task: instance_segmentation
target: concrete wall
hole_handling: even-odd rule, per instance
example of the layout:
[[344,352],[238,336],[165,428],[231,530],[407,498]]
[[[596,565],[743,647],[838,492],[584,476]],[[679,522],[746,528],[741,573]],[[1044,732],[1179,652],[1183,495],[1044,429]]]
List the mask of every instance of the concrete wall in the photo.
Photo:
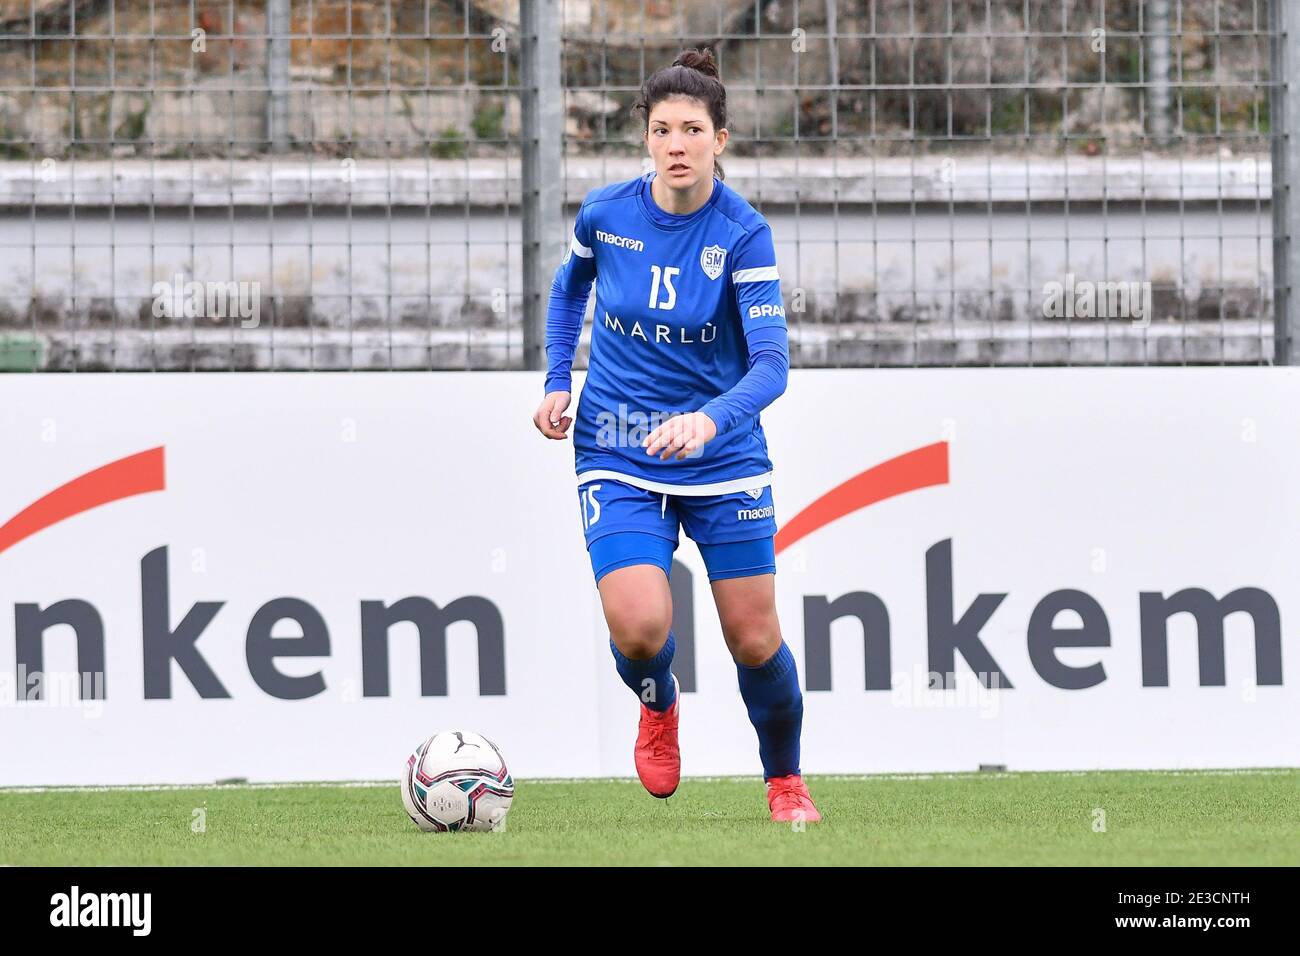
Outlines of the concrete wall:
[[[10,367],[73,368],[517,368],[521,357],[518,165],[514,161],[325,161],[75,162],[0,164],[0,321]],[[1194,160],[1006,157],[727,161],[727,183],[764,210],[775,234],[796,362],[804,365],[1161,362],[1259,362],[1272,354],[1269,164],[1254,157],[1221,156]],[[1151,282],[1153,312],[1148,323],[1043,317],[1044,284],[1078,280]],[[155,313],[155,282],[187,281],[256,283],[258,323]],[[638,174],[640,162],[569,158],[565,174],[570,216],[589,189]]]

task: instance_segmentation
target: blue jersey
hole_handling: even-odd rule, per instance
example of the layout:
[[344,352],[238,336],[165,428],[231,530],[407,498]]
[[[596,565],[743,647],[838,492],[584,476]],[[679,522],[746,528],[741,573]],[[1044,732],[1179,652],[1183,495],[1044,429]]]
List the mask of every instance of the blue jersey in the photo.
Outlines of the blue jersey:
[[[665,213],[652,199],[653,173],[592,191],[579,209],[570,247],[554,279],[547,322],[548,372],[544,391],[570,390],[570,372],[589,292],[594,280],[596,296],[588,372],[575,415],[573,435],[579,484],[594,478],[614,478],[651,490],[675,494],[706,495],[766,487],[773,473],[759,412],[785,389],[789,361],[786,322],[771,231],[762,214],[716,177],[708,203],[686,216]],[[718,435],[682,460],[647,455],[640,441],[671,415],[698,411],[708,414],[718,427]]]

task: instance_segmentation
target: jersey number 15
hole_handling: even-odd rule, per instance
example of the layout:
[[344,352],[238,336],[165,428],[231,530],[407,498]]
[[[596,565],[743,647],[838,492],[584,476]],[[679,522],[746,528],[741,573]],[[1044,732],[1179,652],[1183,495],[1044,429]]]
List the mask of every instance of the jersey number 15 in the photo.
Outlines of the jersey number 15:
[[[649,300],[649,309],[670,310],[674,308],[676,300],[676,292],[672,282],[673,277],[680,274],[680,269],[676,267],[662,267],[658,265],[651,265],[653,280]],[[662,274],[662,281],[667,297],[664,302],[658,302]]]

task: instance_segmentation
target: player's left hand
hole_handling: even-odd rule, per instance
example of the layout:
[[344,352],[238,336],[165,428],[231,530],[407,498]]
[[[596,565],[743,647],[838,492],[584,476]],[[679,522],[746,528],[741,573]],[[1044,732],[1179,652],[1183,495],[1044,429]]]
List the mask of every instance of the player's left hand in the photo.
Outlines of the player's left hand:
[[658,455],[662,461],[675,454],[677,460],[683,460],[717,435],[716,423],[706,414],[699,411],[672,417],[650,432],[642,442],[648,455]]

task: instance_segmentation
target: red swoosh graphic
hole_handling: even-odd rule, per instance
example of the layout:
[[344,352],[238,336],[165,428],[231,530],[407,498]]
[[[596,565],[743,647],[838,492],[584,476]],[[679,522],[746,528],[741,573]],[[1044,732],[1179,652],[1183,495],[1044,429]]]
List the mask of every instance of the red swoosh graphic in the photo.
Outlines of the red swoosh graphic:
[[164,447],[160,446],[118,460],[86,473],[66,483],[29,505],[0,527],[0,553],[28,537],[60,521],[105,504],[142,493],[165,490]]
[[906,453],[876,465],[847,480],[811,503],[779,529],[775,537],[775,553],[779,553],[799,540],[841,517],[882,500],[926,487],[949,483],[948,442],[941,441]]

